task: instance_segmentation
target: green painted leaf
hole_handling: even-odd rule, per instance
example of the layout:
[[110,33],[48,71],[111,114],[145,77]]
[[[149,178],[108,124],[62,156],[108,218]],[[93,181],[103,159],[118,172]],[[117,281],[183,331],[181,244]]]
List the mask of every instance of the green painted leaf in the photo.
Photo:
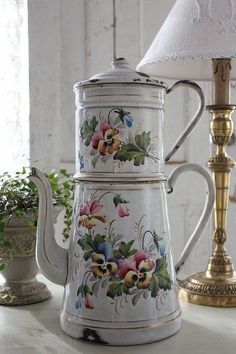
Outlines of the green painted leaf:
[[130,250],[134,242],[134,240],[130,240],[132,241],[127,242],[126,248],[128,252]]
[[128,252],[129,256],[135,255],[136,254],[138,250],[136,249],[132,249],[132,250]]
[[131,249],[132,246],[134,242],[134,240],[132,240],[127,243],[126,243],[122,241],[119,244],[119,249],[117,250],[113,250],[113,255],[117,258],[126,258],[133,255],[137,253],[137,249]]
[[124,284],[123,284],[122,289],[123,293],[128,295],[129,293],[130,295],[129,288]]
[[107,296],[113,299],[115,299],[116,295],[116,287],[115,289],[114,284],[112,285],[111,283],[110,286],[108,288],[106,295]]
[[122,123],[124,124],[124,119],[125,113],[122,108],[121,110],[120,108],[119,113],[119,117]]
[[92,250],[90,251],[88,251],[83,254],[83,257],[86,262],[89,258],[91,258],[92,255],[94,251]]
[[83,293],[85,297],[86,295],[87,294],[93,295],[93,293],[90,288],[86,285],[84,285],[83,288]]
[[94,168],[95,168],[98,161],[100,157],[99,153],[98,155],[95,156],[92,160],[92,164]]
[[85,251],[93,251],[94,249],[94,247],[89,243],[85,243],[83,249]]
[[119,245],[119,250],[122,255],[126,257],[127,255],[128,249],[127,251],[127,246],[125,242],[121,241]]
[[144,165],[145,161],[145,152],[140,150],[138,147],[131,143],[127,143],[129,144],[123,144],[118,152],[115,153],[114,158],[115,160],[124,161],[124,162],[129,161],[134,161],[134,165],[137,166]]
[[112,255],[113,253],[113,256],[119,259],[122,259],[123,257],[123,255],[117,250],[113,250]]
[[167,264],[166,256],[165,255],[160,258],[156,260],[156,265],[155,272],[161,272],[165,270],[166,270],[168,265]]
[[123,198],[122,198],[121,194],[118,194],[118,193],[114,196],[113,201],[113,202],[116,208],[119,204],[126,204],[130,202],[128,201]]
[[98,122],[95,116],[93,116],[93,117],[90,121],[89,123],[90,125],[91,130],[94,132],[95,132]]
[[120,118],[119,119],[124,125],[124,118],[125,116],[130,114],[130,112],[127,112],[122,109],[122,108],[118,108],[113,111],[116,113],[118,113],[118,117],[116,118]]
[[155,233],[155,231],[153,231],[153,240],[156,246],[158,252],[160,248],[159,243],[162,239],[160,236]]
[[163,239],[164,238],[160,236],[154,231],[153,230],[153,234],[158,241],[162,241]]
[[140,298],[142,297],[144,290],[140,290],[136,295],[135,294],[132,300],[132,304],[135,305],[136,305]]
[[154,274],[153,272],[153,277],[156,277],[158,281],[159,288],[162,289],[167,290],[171,290],[171,281],[170,276],[167,269],[168,265],[167,263],[166,256],[162,256],[161,258],[157,259],[156,264],[156,268]]
[[158,279],[159,288],[162,289],[167,290],[171,290],[171,282],[169,274],[167,270],[161,273],[157,273],[156,275]]
[[122,290],[123,284],[120,282],[111,282],[109,286],[106,294],[107,296],[113,299],[122,295]]
[[133,142],[133,138],[130,138],[130,140],[128,143],[124,143],[121,147],[120,151],[116,152],[113,159],[126,162],[127,161],[134,161],[134,165],[137,166],[144,165],[145,161],[145,157],[149,157],[148,152],[148,151],[150,147],[151,140],[150,133],[152,132],[143,132],[140,134],[136,134],[136,135]]
[[83,285],[79,286],[79,287],[77,291],[77,296],[81,293],[83,296]]
[[113,276],[115,277],[110,278],[110,281],[114,283],[120,283],[122,280],[122,278],[118,276]]
[[82,249],[82,250],[86,251],[95,250],[96,246],[96,244],[95,244],[93,239],[92,239],[91,235],[86,235],[82,238],[81,238],[77,241],[80,246]]
[[90,120],[86,120],[81,127],[80,130],[81,137],[85,140],[85,145],[88,146],[89,146],[90,143],[93,135],[96,129],[98,122],[95,116],[92,116],[94,117]]
[[136,143],[138,147],[140,147],[142,151],[147,152],[151,142],[150,133],[151,132],[142,132],[141,134],[137,134],[135,137],[135,143]]
[[153,281],[150,286],[151,293],[151,297],[155,297],[154,298],[157,296],[159,289],[159,284],[158,279],[155,273],[152,274],[153,280]]
[[96,247],[102,243],[105,243],[106,239],[106,236],[105,235],[97,234],[94,236],[93,243],[95,246]]

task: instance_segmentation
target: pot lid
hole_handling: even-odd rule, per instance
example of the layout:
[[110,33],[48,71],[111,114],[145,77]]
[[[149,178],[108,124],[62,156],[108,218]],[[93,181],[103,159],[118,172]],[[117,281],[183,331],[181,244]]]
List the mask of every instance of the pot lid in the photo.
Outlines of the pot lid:
[[132,83],[133,84],[141,84],[150,85],[161,86],[166,88],[166,84],[163,82],[152,78],[148,75],[143,73],[136,72],[136,71],[129,67],[129,64],[127,60],[123,58],[116,58],[112,63],[112,69],[102,73],[97,74],[93,76],[88,80],[82,81],[74,85],[74,89],[75,88],[87,85],[109,84],[113,83],[114,84],[119,83],[128,84]]

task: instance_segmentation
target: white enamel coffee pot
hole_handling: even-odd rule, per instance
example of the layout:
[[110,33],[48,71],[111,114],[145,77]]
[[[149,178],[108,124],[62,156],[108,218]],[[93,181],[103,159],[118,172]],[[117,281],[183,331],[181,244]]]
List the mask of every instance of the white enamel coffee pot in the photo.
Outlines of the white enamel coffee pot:
[[[60,248],[55,241],[52,218],[52,197],[50,185],[43,173],[34,167],[30,177],[39,189],[40,197],[37,244],[37,262],[43,274],[54,282],[65,287],[63,302],[60,319],[63,331],[75,338],[111,345],[127,345],[147,343],[165,338],[177,332],[181,324],[180,310],[175,282],[175,275],[183,265],[187,257],[197,242],[210,216],[214,202],[214,185],[210,173],[201,166],[194,164],[184,164],[174,170],[167,181],[164,171],[163,133],[163,107],[165,94],[169,92],[164,83],[139,74],[130,69],[124,59],[117,59],[113,64],[113,69],[90,79],[75,86],[77,110],[76,114],[77,158],[77,170],[75,176],[76,187],[73,218],[69,249]],[[166,194],[172,192],[175,182],[179,175],[186,171],[195,171],[203,176],[207,184],[207,195],[203,213],[176,266],[174,268],[171,250]],[[202,101],[199,111],[175,145],[179,147],[201,116],[204,105],[201,89],[193,82],[184,83],[197,91]],[[178,82],[174,87],[181,86],[183,82]]]

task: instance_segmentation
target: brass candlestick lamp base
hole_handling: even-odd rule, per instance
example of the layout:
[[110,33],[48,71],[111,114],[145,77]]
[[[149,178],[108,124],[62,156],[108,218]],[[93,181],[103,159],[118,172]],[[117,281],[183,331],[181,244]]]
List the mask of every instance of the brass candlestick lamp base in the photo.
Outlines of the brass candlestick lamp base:
[[234,272],[230,275],[228,277],[222,274],[222,277],[216,275],[212,275],[206,271],[194,274],[190,277],[183,281],[179,282],[180,289],[179,296],[181,300],[195,304],[202,305],[220,307],[236,307],[236,273]]
[[195,304],[222,307],[236,307],[236,275],[231,258],[227,253],[224,244],[227,239],[226,222],[229,196],[230,174],[235,165],[234,161],[226,154],[226,146],[229,142],[233,132],[233,123],[231,116],[236,107],[229,104],[229,89],[231,64],[230,59],[214,59],[213,63],[215,98],[215,104],[207,107],[212,115],[212,120],[210,124],[210,131],[213,142],[217,148],[216,154],[208,161],[208,168],[212,171],[215,182],[216,191],[215,214],[214,212],[215,226],[215,230],[212,238],[214,243],[214,249],[212,254],[209,259],[206,271],[194,274],[185,280],[179,281],[180,293],[180,298]]

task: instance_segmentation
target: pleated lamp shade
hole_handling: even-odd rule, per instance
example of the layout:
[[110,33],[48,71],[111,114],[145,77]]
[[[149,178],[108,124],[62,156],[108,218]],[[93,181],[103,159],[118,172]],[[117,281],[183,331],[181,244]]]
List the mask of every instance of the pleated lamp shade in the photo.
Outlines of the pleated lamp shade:
[[[236,58],[236,0],[177,0],[166,20],[151,45],[144,57],[137,67],[137,71],[158,77],[176,79],[181,79],[208,80],[212,78],[212,66],[210,58]],[[231,78],[236,79],[236,61],[233,60],[232,65]]]

